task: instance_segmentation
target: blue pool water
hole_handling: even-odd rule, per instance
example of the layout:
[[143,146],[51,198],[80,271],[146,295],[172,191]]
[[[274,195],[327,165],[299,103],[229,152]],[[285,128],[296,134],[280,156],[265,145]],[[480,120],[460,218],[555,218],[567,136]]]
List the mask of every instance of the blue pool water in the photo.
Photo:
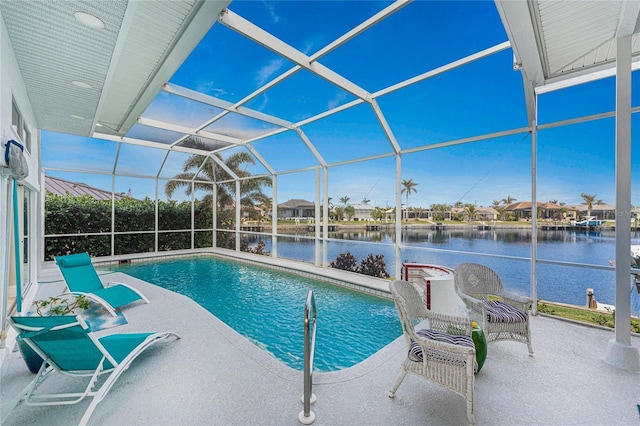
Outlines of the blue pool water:
[[295,369],[303,370],[303,340],[304,306],[308,290],[313,290],[317,309],[317,328],[315,362],[314,366],[317,371],[333,371],[350,367],[367,358],[401,335],[402,331],[395,307],[391,301],[289,273],[211,257],[198,257],[118,265],[111,268],[189,297],[258,346]]

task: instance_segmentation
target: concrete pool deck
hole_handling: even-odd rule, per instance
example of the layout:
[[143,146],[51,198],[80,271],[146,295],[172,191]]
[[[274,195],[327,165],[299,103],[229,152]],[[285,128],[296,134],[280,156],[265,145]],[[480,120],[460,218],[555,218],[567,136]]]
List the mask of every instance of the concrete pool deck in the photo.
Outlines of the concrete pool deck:
[[[302,372],[287,367],[242,337],[190,299],[117,272],[108,280],[126,282],[141,290],[150,300],[151,304],[134,304],[122,310],[129,324],[97,332],[101,334],[143,331],[174,331],[182,338],[161,342],[143,353],[121,377],[94,412],[88,424],[108,425],[299,425],[298,415],[302,409]],[[525,344],[512,342],[490,343],[487,361],[475,381],[475,419],[477,425],[640,425],[640,375],[623,371],[609,365],[602,360],[607,344],[614,336],[613,331],[575,324],[537,315],[531,319],[534,356],[529,358]],[[407,351],[401,337],[367,360],[351,368],[338,372],[314,374],[314,391],[318,401],[311,406],[316,416],[315,425],[466,425],[466,406],[462,397],[446,389],[409,375],[392,400],[387,395]],[[3,425],[65,425],[78,423],[89,403],[85,401],[73,406],[31,407],[21,404],[9,416]],[[28,372],[18,352],[12,352],[4,360],[0,374],[0,409],[4,409],[17,393],[33,379],[34,375]],[[42,285],[41,291],[57,292],[60,281]],[[640,347],[640,337],[633,335],[632,344]]]

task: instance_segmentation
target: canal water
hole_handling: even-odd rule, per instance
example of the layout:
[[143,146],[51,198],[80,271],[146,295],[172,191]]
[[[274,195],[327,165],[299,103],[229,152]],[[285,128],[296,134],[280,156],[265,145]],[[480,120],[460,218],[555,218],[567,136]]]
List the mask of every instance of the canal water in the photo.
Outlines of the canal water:
[[[539,299],[578,305],[586,305],[587,288],[593,289],[597,302],[615,305],[615,274],[613,270],[591,268],[580,265],[610,266],[609,261],[615,258],[615,231],[558,230],[540,231],[538,235],[537,257],[539,261],[537,272],[537,295]],[[490,230],[478,230],[474,228],[437,230],[404,228],[401,254],[403,262],[429,263],[452,267],[464,262],[475,262],[487,265],[498,273],[507,289],[523,294],[530,294],[531,269],[529,259],[531,255],[530,246],[532,233],[531,229],[515,229],[497,228]],[[329,261],[334,260],[340,253],[351,252],[359,262],[370,254],[377,255],[382,254],[387,264],[387,269],[392,275],[395,258],[395,232],[387,230],[377,231],[360,230],[351,232],[330,232],[327,256]],[[315,256],[314,243],[307,234],[278,237],[278,256],[312,262]],[[640,296],[632,285],[632,276],[629,280],[632,295],[631,304],[632,314],[640,316]],[[640,244],[640,232],[632,232],[632,244]],[[547,261],[580,264],[571,266],[545,263]],[[271,241],[266,239],[266,250],[272,250]]]

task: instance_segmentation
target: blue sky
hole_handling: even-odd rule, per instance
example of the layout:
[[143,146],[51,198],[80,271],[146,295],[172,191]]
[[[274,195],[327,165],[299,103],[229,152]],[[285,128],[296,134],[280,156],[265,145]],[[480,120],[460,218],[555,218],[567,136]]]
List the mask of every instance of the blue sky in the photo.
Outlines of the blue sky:
[[[508,40],[493,2],[416,1],[318,61],[371,93]],[[521,73],[512,69],[513,55],[510,49],[376,99],[400,147],[407,149],[527,126]],[[425,208],[434,203],[474,203],[482,206],[509,196],[521,201],[531,200],[531,137],[526,132],[510,136],[446,148],[423,151],[402,156],[403,178],[419,183],[408,204]],[[615,202],[615,124],[613,118],[538,132],[538,200],[579,204],[582,192],[596,195],[606,203]],[[170,83],[202,92],[235,103],[294,65],[288,61],[217,22],[171,79]],[[229,9],[309,56],[391,3],[374,1],[235,1]],[[392,149],[370,106],[364,103],[301,128],[329,164],[369,155],[389,153]],[[354,96],[311,73],[304,70],[248,102],[248,107],[295,123],[354,100]],[[366,198],[377,206],[395,205],[395,158],[387,158],[329,168],[329,195],[335,205],[346,195],[355,204]],[[615,108],[614,78],[543,95],[539,99],[539,123],[549,123],[579,116],[611,111]],[[116,143],[43,132],[43,166],[48,167],[68,167],[69,143],[76,158],[71,167],[110,172],[117,147]],[[294,132],[288,132],[253,143],[267,161],[278,171],[315,166],[314,157]],[[196,127],[220,110],[162,92],[142,116]],[[163,151],[127,147],[119,156],[118,172],[156,176],[164,157]],[[314,199],[314,171],[283,174],[278,179],[278,203],[293,198]],[[212,131],[247,138],[274,128],[270,125],[231,114],[208,128]],[[117,177],[116,192],[126,192],[130,187],[135,197],[155,194],[155,184],[145,179]],[[128,135],[168,143],[177,135],[136,125]],[[110,189],[111,177],[103,175],[56,173],[62,177]],[[171,153],[160,175],[165,179],[179,172],[187,154]],[[633,162],[632,204],[640,206],[640,168]],[[634,158],[640,158],[640,117],[634,114]],[[265,169],[259,165],[249,168],[253,174],[264,173]],[[633,106],[640,105],[640,91],[634,91]],[[634,73],[633,82],[640,85],[639,72]]]

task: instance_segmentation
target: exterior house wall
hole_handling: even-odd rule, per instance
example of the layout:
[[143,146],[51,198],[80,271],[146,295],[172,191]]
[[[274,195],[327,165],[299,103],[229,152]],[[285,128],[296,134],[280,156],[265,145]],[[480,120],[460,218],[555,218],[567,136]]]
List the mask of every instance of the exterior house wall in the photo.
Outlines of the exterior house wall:
[[[28,224],[21,224],[20,237],[22,242],[22,226],[27,225],[31,236],[27,241],[27,251],[30,261],[27,265],[27,269],[22,268],[22,294],[25,295],[29,289],[29,282],[36,282],[41,242],[38,236],[42,235],[40,219],[41,215],[40,184],[40,171],[39,134],[33,112],[3,19],[0,12],[0,146],[2,150],[2,159],[0,163],[0,216],[4,218],[9,215],[13,216],[13,209],[9,204],[8,200],[12,199],[13,184],[4,165],[4,146],[7,141],[13,139],[24,144],[12,127],[13,102],[14,100],[31,135],[30,152],[25,152],[29,170],[29,176],[19,183],[28,191],[19,194],[26,194],[29,207]],[[13,231],[3,220],[0,226],[0,294],[0,311],[2,331],[7,331],[6,316],[12,313],[8,311],[9,285],[16,282],[15,260],[13,258]],[[6,350],[0,350],[0,365],[9,346]],[[21,207],[23,197],[19,195],[19,207]]]
[[373,220],[372,215],[374,209],[372,206],[363,204],[353,205],[355,212],[354,219],[358,220],[363,221]]
[[286,202],[278,205],[277,212],[278,219],[286,219],[315,218],[315,204],[308,202],[304,202],[304,200],[290,200]]

